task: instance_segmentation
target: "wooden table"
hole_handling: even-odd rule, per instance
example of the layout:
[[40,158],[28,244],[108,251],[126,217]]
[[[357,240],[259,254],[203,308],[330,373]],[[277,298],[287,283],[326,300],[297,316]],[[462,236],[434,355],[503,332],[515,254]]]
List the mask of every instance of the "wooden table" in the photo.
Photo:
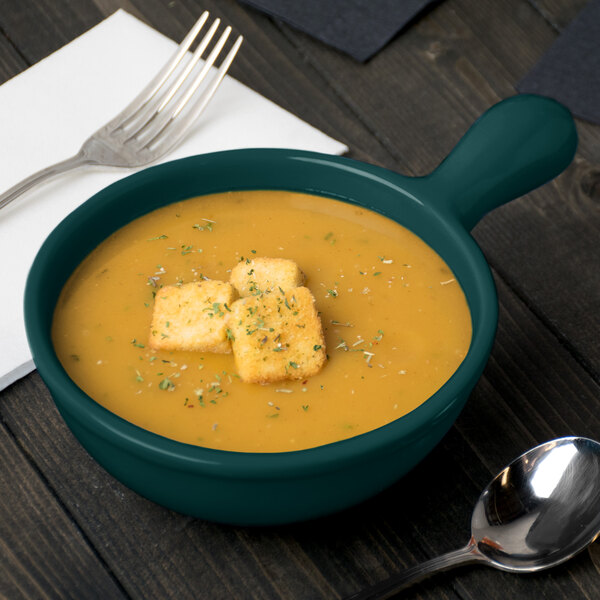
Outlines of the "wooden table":
[[[529,447],[557,436],[574,434],[600,438],[600,291],[598,237],[600,230],[600,127],[579,121],[580,147],[573,164],[557,180],[485,217],[473,233],[493,268],[500,300],[500,319],[496,343],[484,375],[454,427],[424,462],[392,488],[360,506],[318,521],[276,528],[244,528],[218,525],[173,513],[142,498],[113,479],[86,454],[64,425],[37,373],[30,374],[0,394],[0,598],[209,598],[305,599],[340,598],[408,566],[467,543],[471,509],[482,488],[503,465]],[[25,0],[0,2],[0,79],[1,83],[47,56],[121,7],[178,41],[204,7],[227,20],[247,39],[232,69],[233,76],[303,119],[349,145],[350,156],[409,174],[423,174],[435,167],[479,114],[499,99],[515,94],[515,84],[526,74],[582,6],[585,0],[447,0],[426,14],[365,65],[232,0]],[[516,576],[483,567],[466,567],[428,580],[402,596],[407,598],[592,599],[600,595],[600,550],[598,542],[571,561],[546,573]]]

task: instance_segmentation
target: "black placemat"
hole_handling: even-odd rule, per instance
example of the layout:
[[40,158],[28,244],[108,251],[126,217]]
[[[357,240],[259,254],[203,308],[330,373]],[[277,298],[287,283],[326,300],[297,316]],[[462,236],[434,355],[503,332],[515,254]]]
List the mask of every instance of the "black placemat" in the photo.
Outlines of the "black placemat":
[[567,27],[564,31],[536,65],[517,85],[518,92],[534,93],[554,98],[569,108],[574,115],[600,125],[600,0],[592,0]]
[[242,2],[266,13],[348,54],[360,62],[368,60],[382,48],[401,30],[406,27],[423,9],[441,0],[239,0]]

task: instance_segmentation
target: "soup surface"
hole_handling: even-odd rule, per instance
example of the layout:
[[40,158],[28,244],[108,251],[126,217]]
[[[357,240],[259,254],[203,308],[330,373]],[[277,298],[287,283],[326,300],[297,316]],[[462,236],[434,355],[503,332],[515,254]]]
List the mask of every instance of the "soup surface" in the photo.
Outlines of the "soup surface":
[[[195,198],[163,207],[123,227],[94,250],[75,271],[59,297],[53,324],[53,340],[58,356],[69,375],[85,392],[109,410],[146,429],[172,439],[211,448],[248,452],[274,452],[304,449],[354,436],[387,424],[419,406],[448,380],[466,355],[471,339],[470,313],[463,292],[447,265],[427,244],[399,224],[369,210],[332,199],[281,191],[230,192]],[[154,299],[162,286],[208,279],[228,280],[231,269],[240,261],[255,257],[280,257],[295,260],[305,274],[322,321],[328,359],[321,371],[308,379],[262,385],[240,382],[232,354],[153,350],[148,346]]]

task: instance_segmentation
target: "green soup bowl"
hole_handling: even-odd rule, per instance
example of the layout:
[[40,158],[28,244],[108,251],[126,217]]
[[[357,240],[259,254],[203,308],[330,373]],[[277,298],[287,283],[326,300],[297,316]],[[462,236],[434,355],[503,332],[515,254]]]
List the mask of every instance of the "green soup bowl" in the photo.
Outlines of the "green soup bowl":
[[[196,156],[152,167],[125,178],[99,192],[61,222],[44,243],[31,268],[25,292],[26,329],[34,361],[63,418],[83,447],[112,475],[143,496],[179,512],[218,522],[254,525],[279,524],[318,517],[357,504],[397,481],[427,455],[454,423],[483,370],[491,350],[497,324],[497,297],[490,269],[469,231],[486,212],[535,188],[559,174],[572,160],[578,140],[570,112],[553,100],[522,94],[498,103],[477,120],[449,156],[427,177],[410,178],[375,166],[340,157],[287,149],[245,149]],[[170,440],[145,430],[109,412],[75,385],[59,362],[50,337],[53,314],[61,289],[78,264],[101,242],[123,225],[163,205],[196,196],[234,190],[289,190],[335,198],[376,211],[412,230],[443,257],[458,279],[466,295],[472,319],[473,336],[467,356],[445,385],[418,408],[389,424],[355,437],[310,449],[276,453],[245,453],[208,449]]]

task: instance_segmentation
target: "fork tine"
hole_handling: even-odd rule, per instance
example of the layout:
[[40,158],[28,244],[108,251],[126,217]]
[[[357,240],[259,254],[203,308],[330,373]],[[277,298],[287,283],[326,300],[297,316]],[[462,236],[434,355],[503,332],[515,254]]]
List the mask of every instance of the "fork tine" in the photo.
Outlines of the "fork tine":
[[168,92],[158,108],[155,112],[161,112],[178,90],[203,54],[215,33],[220,23],[220,19],[216,19],[210,29],[201,41],[190,60],[176,82]]
[[215,93],[234,59],[243,41],[243,36],[239,36],[223,61],[208,87],[198,96],[190,106],[188,111],[185,115],[178,118],[185,103],[178,112],[170,118],[164,126],[145,145],[145,147],[154,149],[162,145],[161,152],[166,152],[178,142],[188,130],[191,125],[201,114]]
[[186,91],[182,99],[172,115],[174,119],[181,111],[195,92],[211,68],[222,49],[232,30],[229,25],[225,30],[218,42],[213,49],[201,71]]
[[124,127],[131,118],[152,99],[179,64],[196,38],[209,16],[209,12],[205,11],[199,18],[180,44],[175,52],[169,60],[156,75],[130,103],[110,123],[116,128]]
[[159,115],[155,115],[135,132],[131,134],[127,141],[130,142],[136,139],[146,145],[144,140],[153,139],[165,126],[182,108],[205,78],[218,56],[231,32],[231,27],[228,26],[222,34],[209,55],[201,69],[184,93],[183,99],[179,103],[174,109],[166,110]]
[[[220,19],[217,18],[213,23],[198,45],[191,58],[177,78],[174,84],[161,95],[162,90],[157,90],[153,97],[123,124],[122,128],[127,130],[127,135],[126,144],[133,139],[161,112],[180,87],[199,60],[212,39],[220,24]],[[163,83],[162,87],[168,87]]]
[[[220,66],[209,87],[201,94],[196,101],[196,105],[201,104],[198,114],[199,115],[216,91],[238,51],[243,41],[243,37],[239,36]],[[198,86],[195,86],[193,92],[184,97],[175,111],[172,118],[175,119],[181,112],[189,100],[195,92]],[[194,106],[195,110],[197,110],[197,106]]]
[[[184,39],[170,60],[126,108],[101,127],[85,140],[76,156],[36,172],[0,196],[0,209],[34,186],[62,173],[86,165],[101,165],[119,167],[135,167],[147,165],[164,155],[182,138],[194,121],[202,112],[222,81],[243,40],[242,36],[239,37],[202,93],[196,94],[198,88],[215,61],[231,31],[229,26],[218,42],[200,73],[185,92],[179,92],[180,86],[187,80],[207,46],[210,38],[201,41],[199,46],[204,46],[192,55],[195,62],[183,68],[174,87],[169,86],[166,92],[162,88],[178,66],[208,18],[209,13],[205,11]],[[146,130],[139,138],[128,140],[129,131],[123,127],[128,122],[141,123],[141,115],[149,114],[158,106],[159,112],[150,118],[152,125],[141,128]],[[176,94],[183,97],[174,109],[171,104]],[[219,23],[214,24],[214,34]],[[162,99],[153,100],[158,94]]]

